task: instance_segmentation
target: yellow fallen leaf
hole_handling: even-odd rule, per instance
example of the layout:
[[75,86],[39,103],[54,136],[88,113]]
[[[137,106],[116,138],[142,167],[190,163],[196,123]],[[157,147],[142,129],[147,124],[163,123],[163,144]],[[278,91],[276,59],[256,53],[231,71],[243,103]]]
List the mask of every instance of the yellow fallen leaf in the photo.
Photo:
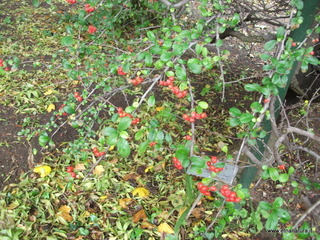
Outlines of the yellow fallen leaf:
[[83,163],[79,163],[75,165],[74,170],[77,171],[81,171],[86,170],[86,168],[84,164]]
[[53,93],[54,91],[51,89],[47,90],[44,94],[45,95],[49,95]]
[[119,204],[123,209],[127,209],[128,208],[128,204],[133,200],[130,198],[123,198],[125,199],[120,199],[118,200]]
[[65,221],[69,222],[73,221],[73,217],[70,214],[71,209],[70,207],[66,205],[62,205],[59,209],[57,215],[57,216],[62,217]]
[[98,165],[94,168],[93,173],[94,174],[99,176],[102,175],[105,170],[103,166],[102,165]]
[[115,145],[111,145],[108,150],[111,151],[114,149]]
[[165,108],[162,106],[160,107],[156,107],[156,111],[160,112],[161,111]]
[[156,228],[157,227],[153,224],[145,220],[141,223],[140,227],[143,229],[147,229],[152,230]]
[[47,112],[52,112],[50,111],[55,110],[55,105],[51,103],[52,104],[49,104],[47,108]]
[[141,198],[145,198],[149,196],[150,192],[146,189],[142,187],[139,187],[137,188],[132,191],[133,196],[137,195]]
[[51,167],[46,165],[41,166],[35,167],[33,171],[36,173],[39,173],[40,175],[40,177],[44,177],[50,174],[51,170]]
[[141,210],[134,214],[133,219],[132,218],[133,223],[136,223],[140,221],[141,220],[147,220],[148,218],[144,209],[141,209]]
[[152,166],[150,166],[145,169],[145,173],[146,173],[153,169],[155,167]]
[[170,234],[174,234],[174,230],[166,223],[163,223],[158,226],[158,230],[160,233],[164,232]]

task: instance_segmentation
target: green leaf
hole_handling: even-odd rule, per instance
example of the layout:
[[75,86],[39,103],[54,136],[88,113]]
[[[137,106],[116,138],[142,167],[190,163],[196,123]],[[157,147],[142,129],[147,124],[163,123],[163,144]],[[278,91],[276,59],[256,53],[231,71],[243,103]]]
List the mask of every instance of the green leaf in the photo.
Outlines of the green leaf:
[[203,101],[201,101],[198,103],[198,107],[199,106],[203,109],[207,109],[208,107],[208,103]]
[[190,69],[193,73],[198,74],[202,72],[202,64],[200,60],[195,58],[192,58],[188,60],[187,64]]
[[270,208],[272,208],[270,203],[264,201],[260,201],[262,202],[259,202],[259,207],[261,207],[261,209],[268,211],[272,209]]
[[230,118],[228,122],[229,126],[234,127],[240,125],[241,123],[239,119],[240,118],[231,118],[231,120]]
[[39,4],[39,0],[33,0],[32,3],[34,7],[39,7],[40,3]]
[[246,123],[251,122],[254,117],[251,113],[243,113],[239,118],[240,122],[242,123]]
[[289,175],[286,173],[282,174],[280,174],[279,179],[280,182],[283,183],[287,182],[289,179]]
[[282,27],[278,27],[277,30],[276,35],[277,41],[282,41],[283,37],[284,39],[285,33],[285,28],[281,26]]
[[175,154],[175,158],[176,157],[181,161],[182,161],[189,158],[189,149],[186,147],[185,146],[178,148],[178,149]]
[[117,143],[117,149],[120,156],[124,157],[128,157],[130,155],[131,151],[130,145],[129,144],[127,140],[123,138],[120,138]]
[[138,141],[144,136],[144,130],[143,129],[139,130],[138,132],[136,132],[135,136],[135,140]]
[[105,127],[101,132],[103,136],[109,136],[117,134],[117,130],[111,127]]
[[147,103],[149,107],[150,107],[154,106],[155,102],[155,96],[153,95],[149,97]]
[[175,69],[177,70],[175,72],[177,77],[182,80],[186,80],[187,78],[186,72],[185,71],[181,66],[177,66]]
[[38,141],[40,146],[45,147],[46,145],[50,140],[50,138],[47,132],[42,132],[44,133],[41,133],[38,139]]
[[251,84],[245,84],[244,88],[245,88],[246,91],[257,91],[259,92],[261,88],[261,86],[259,84],[255,83]]
[[272,41],[268,41],[264,46],[264,48],[266,51],[270,51],[274,49],[276,45],[277,41],[275,40],[270,40]]
[[164,139],[164,132],[160,130],[158,130],[157,134],[156,132],[156,136],[155,140],[158,141],[163,141]]
[[241,112],[238,108],[233,107],[229,109],[229,112],[231,116],[236,117],[240,117],[242,113]]
[[120,134],[119,134],[121,138],[125,138],[125,139],[129,138],[129,135],[127,131],[121,131]]
[[295,171],[295,170],[291,165],[288,170],[288,174],[290,175],[294,173]]
[[276,210],[275,208],[275,211],[280,219],[280,222],[285,223],[289,221],[290,219],[291,221],[291,217],[290,215],[286,210],[281,208],[277,208]]
[[151,53],[150,52],[146,52],[145,54],[145,58],[144,58],[146,66],[152,66],[153,62],[153,58]]
[[170,134],[167,133],[165,136],[165,141],[169,143],[173,142],[172,141],[172,138]]
[[265,61],[270,59],[272,57],[268,54],[264,53],[260,55],[260,58]]
[[70,36],[65,36],[67,37],[63,37],[61,40],[61,44],[64,46],[72,46],[74,43],[74,39]]
[[72,114],[76,113],[76,112],[73,107],[69,106],[64,106],[66,107],[63,107],[64,112],[69,113],[67,114]]
[[171,60],[172,56],[173,58],[173,53],[171,52],[165,52],[161,54],[160,59],[161,60],[164,62],[166,62],[170,60]]
[[273,206],[272,204],[273,208],[279,208],[283,205],[284,201],[283,198],[279,197],[277,197],[274,201]]
[[259,112],[263,109],[262,105],[258,102],[253,102],[250,106],[251,109],[255,112]]
[[308,222],[303,222],[302,226],[298,229],[301,230],[309,230],[307,231],[302,233],[298,233],[297,236],[301,239],[306,239],[310,236],[310,232],[312,232],[312,230],[309,225]]
[[216,44],[216,45],[219,49],[223,44],[223,40],[222,39],[218,39],[215,44]]
[[125,130],[131,125],[132,119],[128,117],[123,117],[125,118],[121,118],[119,124],[117,128],[118,131],[120,132]]
[[279,179],[279,173],[277,169],[273,168],[269,168],[269,172],[270,178],[274,181],[280,180]]
[[139,144],[138,150],[138,154],[142,154],[147,150],[148,146],[149,143],[147,142],[143,142]]
[[157,69],[159,69],[163,68],[164,64],[164,62],[160,60],[157,60],[154,65]]
[[278,224],[278,216],[276,212],[276,211],[273,210],[269,216],[266,222],[265,226],[266,230],[273,230],[277,228]]
[[155,34],[151,31],[148,31],[147,34],[148,39],[153,42],[156,40]]

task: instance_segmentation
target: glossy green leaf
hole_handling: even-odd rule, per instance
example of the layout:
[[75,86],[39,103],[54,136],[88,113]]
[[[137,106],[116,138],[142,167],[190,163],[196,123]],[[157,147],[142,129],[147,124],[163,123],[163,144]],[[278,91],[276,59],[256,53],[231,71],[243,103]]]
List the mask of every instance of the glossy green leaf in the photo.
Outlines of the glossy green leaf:
[[277,229],[278,225],[278,216],[276,212],[276,211],[273,210],[269,216],[266,222],[265,226],[266,230],[273,230]]
[[121,118],[118,126],[117,129],[120,132],[125,130],[131,125],[132,119],[129,117],[123,117],[125,118]]
[[275,40],[270,40],[272,41],[267,41],[269,42],[265,43],[264,48],[266,51],[270,51],[274,49],[276,45],[277,41]]
[[124,157],[128,157],[130,155],[131,151],[130,145],[129,144],[127,140],[123,138],[120,138],[117,143],[117,149],[120,156]]

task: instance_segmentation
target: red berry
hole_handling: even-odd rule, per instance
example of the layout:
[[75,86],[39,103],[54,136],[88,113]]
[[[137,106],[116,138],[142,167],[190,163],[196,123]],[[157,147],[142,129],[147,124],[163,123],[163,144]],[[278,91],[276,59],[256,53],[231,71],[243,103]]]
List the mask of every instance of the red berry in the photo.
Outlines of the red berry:
[[210,162],[214,164],[217,163],[218,160],[216,156],[212,156],[210,160],[212,161]]
[[223,185],[221,188],[221,190],[225,190],[224,191],[229,189],[228,185]]
[[190,119],[189,117],[189,122],[191,123],[195,122],[195,120],[192,116]]
[[184,138],[189,141],[193,139],[192,138],[190,135],[186,135]]
[[286,166],[284,165],[279,165],[278,168],[279,169],[283,171],[285,170]]
[[69,173],[72,178],[76,178],[76,173],[75,172],[71,172]]
[[211,172],[215,172],[216,171],[216,167],[214,165],[210,165],[209,168],[209,169]]
[[5,67],[4,70],[6,71],[10,71],[10,68],[9,67]]
[[72,166],[68,166],[67,168],[67,172],[71,173],[72,172],[74,171],[74,167]]
[[209,191],[205,191],[207,192],[202,192],[202,194],[206,196],[210,196],[211,195]]
[[212,171],[216,173],[217,173],[221,171],[220,168],[216,168]]
[[232,191],[228,189],[226,190],[225,190],[223,195],[226,197],[230,197],[231,192]]
[[74,96],[76,97],[80,96],[79,92],[74,92]]
[[173,81],[175,80],[173,76],[171,76],[167,79],[172,82]]
[[209,190],[209,187],[204,185],[205,186],[201,187],[200,191],[203,193]]
[[209,161],[207,161],[206,164],[209,168],[211,166],[211,162]]
[[297,43],[296,42],[292,42],[291,46],[294,47],[298,46],[297,45]]
[[95,147],[92,149],[94,153],[98,153],[99,151],[97,147]]
[[183,114],[182,116],[184,120],[190,119],[189,118],[189,116],[187,114]]
[[201,119],[208,117],[206,116],[208,115],[204,112],[202,113],[201,114]]
[[312,51],[308,54],[313,55],[314,55],[314,51]]
[[192,113],[191,111],[191,117],[195,118],[197,114],[197,113],[193,111]]
[[264,103],[268,103],[269,101],[269,99],[264,99],[263,101]]
[[76,97],[77,101],[79,101],[79,102],[83,101],[83,98],[81,96],[77,96],[79,97]]
[[157,142],[150,142],[149,145],[151,147],[157,144]]
[[88,32],[91,34],[95,33],[97,30],[97,28],[95,26],[91,25],[88,27]]
[[241,198],[237,197],[235,197],[234,199],[234,203],[235,202],[237,203],[241,201]]
[[197,185],[198,190],[199,189],[203,187],[205,185],[201,182],[198,182]]
[[216,191],[217,190],[216,186],[210,186],[209,189],[209,191]]
[[117,109],[118,113],[123,112],[123,108],[122,107],[118,107]]

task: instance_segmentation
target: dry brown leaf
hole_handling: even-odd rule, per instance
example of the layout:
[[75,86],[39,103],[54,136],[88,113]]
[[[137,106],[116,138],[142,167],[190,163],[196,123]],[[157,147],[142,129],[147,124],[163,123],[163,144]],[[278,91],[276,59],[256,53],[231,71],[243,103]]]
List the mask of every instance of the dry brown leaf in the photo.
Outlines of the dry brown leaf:
[[142,229],[146,229],[151,230],[156,228],[156,225],[153,224],[147,221],[143,221],[140,226]]
[[83,163],[79,163],[75,165],[74,170],[77,171],[81,171],[86,170],[86,168],[84,164]]
[[142,209],[133,215],[133,220],[132,218],[133,223],[136,223],[140,221],[141,220],[147,220],[148,218],[146,214],[144,209]]
[[71,209],[70,207],[66,205],[62,205],[59,209],[57,215],[58,216],[62,217],[62,218],[68,222],[69,222],[73,221],[73,217],[70,214]]
[[132,200],[131,198],[125,198],[123,199],[119,199],[118,202],[120,206],[124,209],[127,209],[128,208],[128,204],[133,201]]
[[202,214],[204,209],[202,208],[195,208],[192,212],[191,214],[195,217],[199,219],[202,218]]
[[130,173],[126,175],[123,177],[124,182],[125,181],[132,180],[136,180],[141,176],[139,174],[135,173]]
[[170,234],[174,234],[174,231],[171,227],[171,226],[166,223],[163,223],[159,225],[158,228],[158,232],[162,233],[163,232]]
[[94,174],[100,176],[102,175],[105,170],[103,166],[102,165],[98,165],[94,168],[93,173]]
[[141,198],[145,198],[149,196],[150,193],[149,190],[146,189],[142,187],[139,187],[135,189],[132,191],[133,196],[137,195]]

